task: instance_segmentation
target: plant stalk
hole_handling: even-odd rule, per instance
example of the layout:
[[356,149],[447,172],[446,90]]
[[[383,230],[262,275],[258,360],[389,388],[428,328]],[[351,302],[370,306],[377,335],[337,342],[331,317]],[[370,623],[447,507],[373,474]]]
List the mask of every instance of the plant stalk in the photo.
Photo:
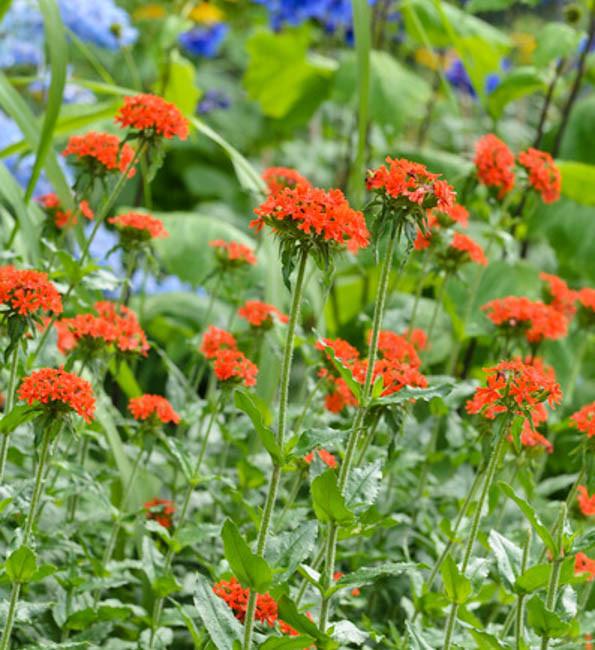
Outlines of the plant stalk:
[[[8,386],[6,391],[5,412],[7,415],[11,411],[14,405],[14,400],[17,376],[18,360],[18,344],[12,354]],[[1,436],[0,447],[0,484],[4,483],[4,477],[8,453],[10,437],[10,433],[8,432]]]

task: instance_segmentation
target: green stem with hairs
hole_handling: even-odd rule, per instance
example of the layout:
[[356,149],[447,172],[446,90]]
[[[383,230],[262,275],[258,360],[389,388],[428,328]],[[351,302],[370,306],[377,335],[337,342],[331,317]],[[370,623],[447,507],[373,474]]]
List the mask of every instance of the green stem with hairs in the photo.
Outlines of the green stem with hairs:
[[[6,392],[5,410],[5,414],[9,414],[14,405],[14,399],[16,386],[18,365],[18,344],[12,354],[8,384]],[[4,477],[8,453],[10,437],[10,431],[1,435],[0,448],[0,484],[4,483]]]
[[[546,610],[550,612],[554,612],[555,608],[561,570],[564,559],[564,551],[563,547],[564,537],[564,526],[567,514],[567,508],[564,502],[561,507],[560,515],[556,523],[557,539],[556,557],[553,558],[552,563],[546,598]],[[550,638],[547,634],[542,637],[541,646],[541,650],[547,650]]]

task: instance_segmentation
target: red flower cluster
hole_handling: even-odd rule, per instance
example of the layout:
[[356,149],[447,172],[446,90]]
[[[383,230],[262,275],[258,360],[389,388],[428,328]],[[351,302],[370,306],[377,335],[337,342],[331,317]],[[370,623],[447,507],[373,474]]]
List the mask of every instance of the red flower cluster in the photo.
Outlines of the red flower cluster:
[[[334,455],[325,449],[321,448],[322,449],[315,450],[320,459],[330,468],[334,469],[338,466],[337,461]],[[314,457],[314,450],[304,457],[304,461],[309,464],[313,461]]]
[[[121,142],[117,135],[92,131],[80,136],[71,136],[63,153],[64,156],[75,155],[80,164],[88,168],[89,172],[95,175],[116,171],[124,174],[134,158],[135,153],[131,146]],[[128,178],[132,178],[137,170],[130,168],[127,173]]]
[[257,260],[252,249],[240,243],[235,241],[214,240],[209,242],[209,246],[215,249],[215,254],[219,262],[226,267],[236,267],[246,265],[255,265]]
[[247,358],[241,350],[233,349],[220,349],[215,356],[213,369],[218,380],[224,382],[242,383],[248,387],[255,385],[258,372],[258,367]]
[[390,199],[403,199],[418,206],[426,208],[436,208],[443,212],[448,212],[456,203],[456,194],[453,188],[437,174],[430,173],[424,165],[404,159],[393,159],[387,156],[386,161],[388,166],[384,165],[368,172],[366,184],[368,190],[378,192]]
[[499,188],[498,198],[501,199],[514,188],[515,180],[514,171],[515,158],[513,153],[505,143],[493,134],[487,134],[479,139],[476,145],[474,162],[477,170],[477,175],[479,182],[489,187]]
[[122,234],[126,238],[136,241],[147,241],[151,239],[164,238],[168,237],[169,233],[165,228],[163,222],[159,219],[148,214],[136,212],[131,212],[109,218],[108,222],[114,225]]
[[595,289],[591,288],[583,288],[576,293],[578,301],[583,308],[590,311],[595,313]]
[[539,276],[542,281],[547,284],[544,291],[545,295],[545,301],[559,311],[563,313],[570,318],[576,311],[575,303],[577,298],[577,293],[569,288],[566,282],[557,276],[542,272]]
[[124,98],[124,103],[115,116],[115,121],[125,128],[128,127],[141,132],[143,137],[151,138],[157,135],[169,139],[176,136],[182,140],[186,139],[188,135],[188,123],[178,108],[173,104],[156,95],[148,94],[139,94]]
[[585,573],[589,573],[588,581],[592,581],[595,577],[595,560],[589,558],[586,554],[580,552],[576,554],[575,561],[575,567],[574,565],[575,574]]
[[132,310],[127,307],[122,305],[118,306],[108,301],[100,301],[95,304],[95,308],[99,316],[109,321],[115,326],[117,334],[116,345],[121,352],[128,352],[141,354],[146,356],[150,347],[145,334],[141,327],[136,315]]
[[[58,197],[55,193],[48,193],[38,198],[37,200],[47,213],[49,217],[51,217],[56,228],[61,229],[74,226],[78,221],[77,214],[68,209],[63,208]],[[79,203],[79,212],[86,218],[90,220],[94,219],[94,214],[87,201],[84,200]]]
[[493,300],[482,306],[482,310],[486,311],[488,317],[496,326],[524,334],[529,343],[538,343],[545,339],[556,340],[566,336],[568,328],[568,322],[564,314],[553,306],[539,301],[533,301],[526,297],[511,296]]
[[262,172],[262,177],[271,193],[275,193],[287,188],[294,188],[299,185],[311,186],[311,182],[294,169],[285,167],[269,167]]
[[[421,367],[421,361],[417,353],[417,349],[423,349],[414,343],[414,333],[415,331],[415,338],[419,343],[423,341],[423,346],[425,346],[427,338],[423,330],[418,329],[412,332],[412,338],[408,339],[405,335],[400,335],[391,331],[385,330],[379,331],[378,344],[378,352],[379,356],[408,364],[416,368]],[[371,331],[368,334],[368,344],[370,343],[371,335]]]
[[411,332],[407,332],[404,334],[417,350],[424,350],[427,345],[427,334],[423,329],[419,328],[414,328]]
[[73,410],[89,423],[94,419],[95,400],[90,383],[77,375],[58,369],[45,368],[34,372],[23,380],[18,391],[18,397],[30,405],[39,404],[46,406],[52,411]]
[[561,184],[561,177],[560,172],[550,154],[530,147],[528,150],[520,153],[518,159],[520,164],[527,170],[529,183],[541,196],[544,203],[551,203],[556,201],[560,198]]
[[349,406],[357,406],[358,402],[347,384],[343,379],[332,374],[324,367],[319,372],[319,377],[324,378],[326,382],[325,408],[332,413],[339,413],[345,408]]
[[418,368],[408,363],[405,363],[389,356],[378,360],[375,365],[374,372],[374,381],[381,375],[383,382],[383,388],[382,396],[387,396],[399,391],[406,386],[423,388],[429,386],[426,377],[420,372]]
[[481,246],[468,236],[460,233],[455,233],[451,242],[450,247],[463,253],[463,257],[466,258],[465,261],[471,261],[481,265],[486,266],[488,261]]
[[165,528],[170,529],[173,525],[173,516],[176,511],[175,504],[170,500],[156,498],[145,503],[144,506],[145,512],[147,519],[156,521],[159,524]]
[[571,419],[578,430],[586,434],[590,438],[595,436],[595,402],[593,402],[584,406],[578,411],[571,416]]
[[143,394],[145,395],[130,399],[128,407],[135,420],[140,421],[144,421],[152,419],[157,420],[165,424],[170,422],[176,424],[180,423],[180,416],[173,408],[170,402],[162,396],[150,394]]
[[200,347],[200,351],[207,359],[211,359],[215,358],[220,350],[224,349],[237,350],[237,342],[234,336],[227,331],[210,325],[203,336],[202,342]]
[[41,311],[50,312],[57,314],[62,313],[62,301],[60,295],[54,285],[50,282],[46,273],[30,270],[20,270],[10,265],[0,267],[0,302],[9,308],[14,313],[21,316],[32,316]]
[[273,324],[273,318],[282,323],[288,323],[288,317],[274,306],[260,301],[253,300],[251,301],[246,301],[244,305],[238,310],[238,315],[246,320],[252,326],[256,328],[264,327],[269,329]]
[[349,365],[359,359],[359,351],[349,343],[343,339],[339,338],[334,339],[324,338],[316,343],[316,349],[324,352],[329,360],[331,360],[330,354],[327,348],[332,349],[337,360],[338,360],[345,365]]
[[579,494],[577,498],[578,500],[579,507],[583,515],[588,516],[595,516],[595,492],[593,495],[589,495],[587,488],[583,485],[579,485],[577,489]]
[[256,219],[249,225],[259,231],[266,225],[270,226],[278,236],[292,240],[305,240],[309,243],[320,244],[330,242],[343,247],[354,253],[369,244],[369,234],[363,214],[351,208],[343,193],[337,189],[327,191],[307,185],[299,185],[269,195],[262,205],[255,209]]

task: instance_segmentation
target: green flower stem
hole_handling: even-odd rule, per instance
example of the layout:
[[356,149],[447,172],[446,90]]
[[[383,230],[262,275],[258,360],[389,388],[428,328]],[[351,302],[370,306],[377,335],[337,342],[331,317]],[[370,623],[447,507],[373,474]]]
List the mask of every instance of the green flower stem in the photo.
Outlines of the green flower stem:
[[[567,514],[567,508],[565,502],[561,507],[560,515],[555,526],[558,538],[557,541],[557,555],[552,561],[550,577],[546,598],[546,611],[555,612],[556,601],[562,564],[564,560],[564,551],[563,547],[564,535],[564,527]],[[542,637],[541,650],[548,650],[550,637],[546,635]]]
[[[308,253],[308,248],[303,248],[300,254],[287,327],[285,344],[281,368],[279,406],[279,411],[276,441],[280,448],[284,449],[287,424],[288,398],[295,336],[302,300]],[[281,466],[275,462],[273,469],[257,537],[256,552],[261,558],[264,554],[281,475]],[[251,650],[257,593],[252,589],[249,596],[245,621],[245,629],[243,645],[243,650]]]
[[[18,359],[18,344],[12,354],[9,378],[5,399],[5,413],[9,414],[14,405],[14,399],[17,379]],[[4,483],[4,477],[9,447],[10,433],[1,434],[0,449],[0,484]]]
[[[45,471],[50,452],[50,445],[53,432],[53,427],[45,427],[42,438],[40,453],[35,475],[34,487],[29,507],[22,540],[22,546],[27,546],[30,540],[33,527],[37,518],[39,503],[43,490]],[[21,589],[21,584],[15,581],[12,586],[7,617],[4,630],[0,644],[0,650],[8,650],[13,627]]]
[[[377,354],[378,340],[384,314],[386,300],[388,293],[390,276],[395,245],[400,235],[400,229],[395,222],[391,228],[383,261],[373,318],[372,333],[369,348],[367,369],[359,406],[355,418],[347,443],[346,452],[338,475],[338,487],[341,493],[344,493],[354,460],[354,456],[361,433],[364,429],[364,421],[368,411],[372,388],[374,369]],[[323,588],[327,591],[332,583],[338,537],[338,526],[332,521],[329,525],[326,543],[325,564],[321,580]],[[319,626],[322,632],[326,631],[332,595],[324,595],[322,599]]]
[[[464,552],[461,568],[461,571],[464,575],[468,567],[469,563],[478,533],[483,509],[490,489],[493,482],[502,452],[505,446],[508,431],[512,420],[508,415],[504,420],[501,430],[498,434],[498,438],[493,448],[488,464],[484,481],[472,522],[470,532],[468,536]],[[449,650],[451,646],[453,633],[456,625],[459,604],[453,603],[450,611],[444,643],[443,650]]]
[[[526,597],[525,594],[519,594],[517,601],[515,625],[515,650],[522,650],[524,646],[524,628],[523,624],[524,616],[524,602]],[[520,569],[520,575],[523,575],[527,568],[532,535],[532,529],[528,529],[527,538],[524,546],[523,551]]]

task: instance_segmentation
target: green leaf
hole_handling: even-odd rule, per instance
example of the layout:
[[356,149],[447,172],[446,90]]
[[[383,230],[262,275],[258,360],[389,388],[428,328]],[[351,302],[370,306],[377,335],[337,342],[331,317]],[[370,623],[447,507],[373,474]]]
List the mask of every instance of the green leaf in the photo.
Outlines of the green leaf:
[[322,650],[332,650],[339,647],[339,644],[333,641],[326,635],[319,630],[315,623],[306,616],[299,612],[294,602],[283,594],[278,602],[278,608],[279,618],[286,622],[299,632],[317,640],[316,647]]
[[0,419],[0,434],[8,434],[10,433],[19,426],[31,420],[39,414],[38,410],[26,404],[15,406],[12,410]]
[[561,619],[555,612],[548,610],[540,597],[535,595],[526,603],[527,617],[527,624],[540,636],[546,636],[550,638],[559,638],[565,636],[570,627],[570,623]]
[[369,567],[363,567],[347,574],[343,576],[336,583],[336,587],[341,588],[352,587],[359,587],[370,584],[381,578],[389,576],[398,576],[413,570],[419,568],[419,564],[408,562],[385,562]]
[[198,101],[202,93],[197,87],[195,82],[196,78],[196,71],[194,66],[191,61],[182,56],[176,48],[171,52],[166,85],[164,91],[159,93],[168,101],[175,105],[186,115],[191,115],[195,112]]
[[472,592],[472,586],[470,580],[460,572],[455,562],[450,555],[447,555],[440,570],[445,589],[448,599],[452,602],[460,605],[465,603],[468,599]]
[[195,622],[184,606],[172,599],[170,600],[174,605],[182,618],[191,637],[194,645],[194,650],[200,650],[203,643],[203,634],[198,629]]
[[222,528],[222,534],[225,556],[233,573],[241,584],[260,593],[265,593],[272,581],[272,572],[266,560],[251,552],[234,522],[227,518]]
[[170,572],[158,577],[151,585],[153,591],[157,597],[164,598],[180,590],[181,586],[177,581],[172,573]]
[[477,650],[508,650],[509,646],[501,643],[497,637],[484,631],[473,628],[469,628],[469,631],[477,644]]
[[522,549],[495,530],[491,530],[488,539],[490,547],[495,556],[499,572],[501,576],[510,588],[513,587],[519,574],[520,564],[522,556]]
[[426,388],[418,388],[406,386],[397,392],[385,397],[381,397],[372,401],[371,405],[385,406],[402,404],[407,402],[412,399],[417,400],[430,401],[437,397],[446,397],[453,389],[453,384],[442,384],[434,386],[430,386]]
[[235,390],[234,399],[235,406],[249,417],[263,445],[274,461],[281,464],[283,457],[283,452],[277,443],[275,434],[273,430],[265,424],[265,418],[270,421],[270,414],[267,412],[266,405],[257,403],[258,398],[242,390]]
[[225,602],[213,593],[211,582],[202,575],[197,574],[194,596],[194,603],[199,616],[211,639],[218,650],[234,650],[235,643],[241,643],[243,639],[243,628]]
[[579,46],[581,36],[574,28],[567,24],[559,22],[547,22],[541,29],[536,39],[536,47],[533,53],[533,60],[536,66],[545,67],[557,60],[574,54]]
[[[524,594],[533,592],[538,590],[545,589],[548,585],[551,573],[551,563],[543,563],[531,567],[518,577],[515,583],[515,592]],[[569,584],[577,584],[584,582],[584,578],[579,575],[575,575],[574,568],[574,556],[570,556],[563,561],[559,578],[559,586],[563,586]]]
[[527,501],[516,495],[512,487],[503,481],[499,481],[497,485],[506,496],[515,502],[531,525],[533,529],[542,540],[548,549],[554,556],[558,555],[555,541],[547,529],[542,523],[534,509]]
[[164,436],[162,440],[166,446],[170,454],[175,458],[187,481],[190,481],[194,479],[194,470],[193,461],[181,440],[168,436]]
[[12,583],[24,584],[31,581],[37,570],[37,561],[35,552],[27,546],[21,546],[11,553],[5,564],[5,570],[8,577]]
[[292,451],[297,456],[302,456],[306,455],[313,450],[317,448],[337,445],[341,443],[347,435],[347,431],[328,428],[322,428],[318,429],[308,429],[302,433]]
[[346,485],[345,492],[345,503],[348,508],[354,512],[371,506],[375,501],[380,490],[380,486],[382,479],[382,461],[378,459],[373,462],[363,467],[358,467],[352,470]]
[[591,165],[579,162],[569,161],[556,161],[562,177],[562,187],[561,191],[562,195],[582,205],[591,206],[595,206],[595,165]]
[[337,485],[337,478],[336,474],[333,470],[329,469],[315,478],[311,485],[311,492],[315,514],[320,521],[327,522],[332,521],[344,526],[352,522],[354,518],[353,512],[346,506],[344,497],[341,494]]
[[265,643],[260,646],[260,650],[299,650],[304,648],[308,648],[313,646],[315,639],[303,636],[296,637],[271,637],[266,640]]
[[488,108],[491,114],[494,119],[500,119],[507,105],[516,100],[531,94],[544,90],[547,86],[547,81],[545,76],[541,71],[529,66],[517,67],[504,77],[496,88],[489,96],[487,102]]
[[411,642],[411,650],[433,650],[433,648],[427,641],[423,636],[421,631],[408,621],[406,621],[406,625],[407,631],[410,637],[409,641]]
[[281,534],[271,539],[268,545],[267,554],[267,559],[271,565],[284,570],[275,576],[276,582],[282,582],[288,579],[295,571],[298,565],[308,557],[313,550],[317,535],[317,525],[315,521],[308,521],[303,523],[293,530]]
[[346,383],[351,391],[358,401],[361,400],[362,385],[354,379],[351,369],[347,366],[337,357],[333,348],[325,343],[323,339],[319,339],[319,343],[323,346],[325,352],[328,356],[333,364],[333,365],[342,378]]

